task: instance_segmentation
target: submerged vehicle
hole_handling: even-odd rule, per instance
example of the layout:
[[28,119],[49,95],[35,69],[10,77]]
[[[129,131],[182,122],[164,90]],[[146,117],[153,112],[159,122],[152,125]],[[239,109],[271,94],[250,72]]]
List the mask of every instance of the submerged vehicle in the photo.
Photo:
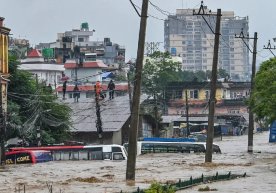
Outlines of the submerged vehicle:
[[53,161],[62,160],[126,160],[127,158],[127,153],[124,147],[120,145],[114,144],[110,144],[112,145],[97,145],[75,146],[54,146],[32,147],[24,147],[10,148],[10,151],[13,152],[27,150],[43,150],[50,151],[51,154],[53,158]]
[[[167,142],[149,141],[138,141],[137,144],[137,155],[149,153],[190,153],[192,152],[197,153],[201,153],[206,152],[206,143],[202,142]],[[214,144],[213,145],[213,152],[216,153],[221,153],[220,147],[218,145]],[[128,146],[128,143],[127,143],[123,145],[127,150]]]
[[35,163],[48,162],[53,160],[53,158],[50,151],[42,150],[18,150],[20,151],[16,151],[6,152],[6,163],[7,165],[12,164],[18,164]]

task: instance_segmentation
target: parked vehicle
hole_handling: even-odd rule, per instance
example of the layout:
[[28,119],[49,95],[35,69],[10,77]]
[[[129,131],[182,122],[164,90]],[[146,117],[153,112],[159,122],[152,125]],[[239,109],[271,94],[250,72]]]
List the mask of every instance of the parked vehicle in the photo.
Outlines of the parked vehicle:
[[6,152],[6,164],[15,164],[38,163],[52,161],[53,159],[53,158],[50,151],[42,150],[20,150],[16,151]]
[[61,160],[126,160],[127,158],[127,153],[124,147],[120,145],[113,144],[111,145],[98,145],[76,146],[52,146],[36,147],[14,148],[10,148],[10,151],[35,150],[45,150],[50,151],[54,161]]
[[[205,152],[206,150],[206,143],[198,142],[161,142],[151,141],[153,142],[147,141],[138,141],[137,144],[137,155],[149,153],[189,153],[193,152],[198,153]],[[213,145],[213,152],[217,153],[221,153],[220,147],[218,145],[214,144]],[[127,142],[124,146],[127,150],[128,146],[128,143]]]

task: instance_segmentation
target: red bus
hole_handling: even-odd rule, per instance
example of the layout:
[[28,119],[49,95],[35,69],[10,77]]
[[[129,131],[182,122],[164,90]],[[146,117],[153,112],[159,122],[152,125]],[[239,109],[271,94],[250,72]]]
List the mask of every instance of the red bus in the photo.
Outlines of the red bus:
[[124,147],[120,145],[114,144],[110,144],[112,145],[98,145],[76,146],[55,146],[33,147],[24,147],[10,148],[9,150],[12,152],[28,150],[43,150],[50,151],[54,161],[59,160],[126,160],[127,158],[127,153]]
[[11,164],[15,164],[38,163],[52,161],[53,159],[53,158],[50,151],[42,150],[17,150],[19,151],[15,151],[7,152],[5,153],[6,157],[6,163],[7,165]]

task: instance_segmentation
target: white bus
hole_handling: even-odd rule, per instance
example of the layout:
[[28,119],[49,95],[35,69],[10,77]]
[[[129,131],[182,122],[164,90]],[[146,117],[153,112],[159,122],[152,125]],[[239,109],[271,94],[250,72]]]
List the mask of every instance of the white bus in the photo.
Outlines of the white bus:
[[[193,152],[197,153],[206,152],[206,143],[202,142],[169,142],[149,141],[138,141],[137,144],[137,155],[149,153],[189,153]],[[214,144],[213,145],[213,152],[216,153],[221,153],[220,147],[218,145]],[[127,143],[123,145],[127,150],[128,146],[128,143]]]

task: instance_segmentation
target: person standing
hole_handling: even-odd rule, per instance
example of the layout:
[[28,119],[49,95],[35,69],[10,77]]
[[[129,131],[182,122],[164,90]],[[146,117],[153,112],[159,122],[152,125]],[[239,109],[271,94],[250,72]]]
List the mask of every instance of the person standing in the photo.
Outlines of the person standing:
[[113,81],[111,79],[108,85],[109,93],[109,98],[110,100],[114,98],[114,93],[115,85]]
[[77,85],[78,84],[76,84],[73,90],[73,94],[74,102],[78,102],[79,97],[80,99],[80,94],[79,89]]
[[97,81],[95,85],[95,94],[97,98],[103,100],[105,98],[103,94],[102,93],[102,87],[100,81]]

